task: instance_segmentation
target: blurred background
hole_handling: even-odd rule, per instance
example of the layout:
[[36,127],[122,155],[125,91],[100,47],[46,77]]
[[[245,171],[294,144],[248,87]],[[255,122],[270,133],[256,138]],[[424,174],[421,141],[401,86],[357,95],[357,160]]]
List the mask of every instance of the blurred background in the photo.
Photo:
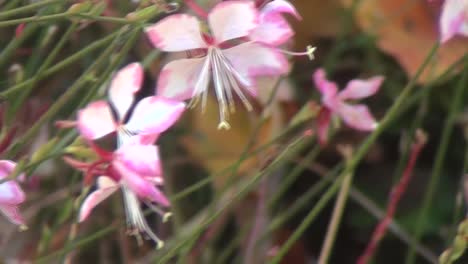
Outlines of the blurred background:
[[[318,263],[331,221],[337,195],[329,193],[346,165],[371,133],[353,130],[334,119],[328,145],[320,145],[315,137],[321,100],[311,76],[317,68],[324,68],[329,78],[342,88],[352,79],[381,75],[386,78],[378,93],[364,101],[378,120],[382,119],[408,84],[413,88],[395,116],[366,150],[355,171],[328,263],[356,263],[369,244],[375,228],[384,218],[395,186],[400,186],[401,201],[396,206],[393,220],[367,263],[438,263],[439,256],[448,249],[450,263],[468,263],[464,252],[466,241],[464,222],[468,192],[464,176],[468,174],[468,87],[466,80],[468,38],[456,37],[438,47],[434,56],[424,65],[439,38],[438,24],[443,1],[405,0],[291,0],[303,20],[285,14],[295,31],[294,39],[282,49],[302,52],[308,44],[317,48],[313,62],[304,57],[291,57],[292,66],[290,75],[280,78],[264,78],[257,83],[268,92],[263,99],[251,98],[255,111],[247,112],[239,99],[237,111],[231,118],[231,130],[217,130],[218,110],[215,97],[210,96],[205,114],[198,107],[187,111],[178,123],[158,139],[164,167],[165,189],[172,203],[172,217],[164,224],[160,216],[149,213],[147,219],[153,231],[166,241],[164,249],[156,250],[154,243],[128,235],[121,195],[115,195],[98,206],[84,223],[77,224],[77,210],[90,189],[82,186],[83,175],[63,162],[63,156],[70,155],[88,160],[94,157],[73,128],[57,128],[56,120],[75,120],[77,110],[96,98],[105,98],[111,74],[130,62],[141,61],[145,66],[145,85],[137,98],[152,95],[160,68],[175,56],[154,50],[141,28],[167,16],[150,8],[161,5],[161,1],[138,1],[122,0],[94,1],[84,16],[71,16],[69,7],[79,1],[53,1],[0,0],[0,91],[2,123],[0,146],[3,159],[24,160],[27,179],[23,184],[28,200],[20,206],[29,228],[23,231],[0,217],[0,260],[6,263],[242,263]],[[404,189],[398,184],[412,156],[417,159],[407,185]],[[134,24],[98,18],[108,17],[127,18],[130,13],[145,22]],[[416,130],[428,137],[419,154],[414,154],[413,146],[418,143]],[[110,149],[115,146],[115,138],[111,136],[98,143]],[[185,3],[173,1],[169,6],[185,11]],[[212,0],[196,1],[207,9],[217,2]],[[35,17],[49,17],[44,20],[13,20]],[[269,101],[271,90],[277,94]]]

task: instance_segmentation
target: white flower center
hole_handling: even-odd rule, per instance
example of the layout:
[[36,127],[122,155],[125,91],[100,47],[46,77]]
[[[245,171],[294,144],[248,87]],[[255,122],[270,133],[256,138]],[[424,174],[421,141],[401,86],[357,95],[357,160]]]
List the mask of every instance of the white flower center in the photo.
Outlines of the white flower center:
[[240,86],[241,85],[246,88],[249,82],[237,71],[232,66],[228,59],[224,55],[221,49],[214,46],[208,47],[208,53],[199,77],[195,85],[193,100],[190,101],[189,106],[193,108],[202,99],[202,111],[204,111],[206,106],[207,96],[210,77],[210,72],[213,76],[213,81],[219,107],[219,114],[220,120],[218,125],[218,129],[229,129],[230,127],[228,121],[230,113],[234,113],[235,111],[234,93],[240,98],[248,111],[252,111],[252,107]]

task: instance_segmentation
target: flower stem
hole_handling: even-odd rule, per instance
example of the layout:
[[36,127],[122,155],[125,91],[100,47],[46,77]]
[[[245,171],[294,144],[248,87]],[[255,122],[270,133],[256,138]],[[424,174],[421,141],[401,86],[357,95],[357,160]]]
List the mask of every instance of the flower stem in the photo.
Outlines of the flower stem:
[[[415,241],[419,241],[422,235],[424,226],[426,225],[427,216],[439,181],[440,176],[442,172],[447,150],[454,125],[456,121],[457,114],[460,109],[464,97],[465,87],[468,77],[468,60],[465,60],[465,65],[462,76],[459,81],[453,96],[450,112],[446,120],[442,134],[442,138],[437,152],[434,165],[431,176],[419,215],[414,235]],[[415,263],[415,251],[414,244],[411,244],[406,256],[405,264]]]

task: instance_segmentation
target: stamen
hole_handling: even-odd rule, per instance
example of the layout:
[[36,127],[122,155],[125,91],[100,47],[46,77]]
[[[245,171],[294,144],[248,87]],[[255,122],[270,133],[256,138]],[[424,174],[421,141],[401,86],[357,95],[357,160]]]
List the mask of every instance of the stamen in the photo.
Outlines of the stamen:
[[129,221],[130,227],[136,231],[135,235],[138,237],[140,233],[144,233],[146,235],[151,239],[157,244],[157,249],[164,247],[164,242],[156,236],[148,225],[140,208],[140,205],[137,197],[135,193],[134,193],[124,185],[122,185],[123,194],[127,218]]
[[211,52],[210,55],[211,55],[212,67],[213,71],[214,79],[215,92],[218,100],[219,108],[220,122],[218,125],[218,129],[229,129],[230,127],[229,123],[227,121],[229,114],[227,110],[227,104],[225,94],[225,88],[223,87],[223,83],[221,79],[222,78],[221,74],[223,73],[223,70],[219,64],[214,52]]
[[311,45],[308,45],[305,52],[294,52],[286,50],[281,49],[277,49],[280,51],[288,55],[295,56],[308,56],[309,60],[313,60],[315,57],[314,58],[314,53],[316,49],[316,47],[312,47]]

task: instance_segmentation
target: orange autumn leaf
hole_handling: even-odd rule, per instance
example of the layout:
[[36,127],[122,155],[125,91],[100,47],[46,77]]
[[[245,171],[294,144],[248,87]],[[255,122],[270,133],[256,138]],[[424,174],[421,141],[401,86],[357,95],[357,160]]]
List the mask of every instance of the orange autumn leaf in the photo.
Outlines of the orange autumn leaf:
[[[438,20],[440,12],[440,5],[421,0],[416,1],[398,0],[362,0],[359,4],[356,10],[356,16],[357,22],[361,29],[371,34],[376,34],[378,45],[381,49],[395,57],[410,77],[415,75],[418,69],[422,64],[432,47],[439,39],[438,24]],[[422,83],[432,80],[442,73],[468,51],[468,39],[456,38],[441,46],[431,63],[422,74],[418,81]],[[349,7],[353,1],[349,0],[343,0],[344,4]]]

